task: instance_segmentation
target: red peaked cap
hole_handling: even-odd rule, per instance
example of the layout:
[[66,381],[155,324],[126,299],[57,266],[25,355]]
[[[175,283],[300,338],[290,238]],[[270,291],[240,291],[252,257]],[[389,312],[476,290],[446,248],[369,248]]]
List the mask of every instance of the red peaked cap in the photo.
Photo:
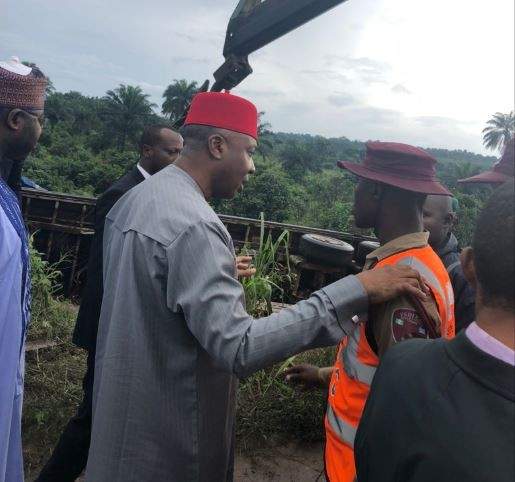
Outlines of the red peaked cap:
[[222,93],[218,92],[204,92],[196,95],[193,99],[184,125],[203,125],[221,128],[248,135],[257,140],[258,136],[258,112],[256,106],[251,102],[246,99],[231,94],[227,92]]

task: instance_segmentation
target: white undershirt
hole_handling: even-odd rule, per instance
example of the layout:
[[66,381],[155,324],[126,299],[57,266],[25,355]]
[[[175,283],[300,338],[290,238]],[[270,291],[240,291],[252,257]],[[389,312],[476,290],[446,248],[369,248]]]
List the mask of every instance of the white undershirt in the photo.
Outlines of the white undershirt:
[[138,163],[137,166],[138,169],[143,176],[145,180],[152,176]]

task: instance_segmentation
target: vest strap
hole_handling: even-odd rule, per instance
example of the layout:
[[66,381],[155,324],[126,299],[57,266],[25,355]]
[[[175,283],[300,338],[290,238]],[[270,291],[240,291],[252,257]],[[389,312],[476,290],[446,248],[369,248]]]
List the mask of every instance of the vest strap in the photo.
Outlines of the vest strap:
[[354,442],[357,431],[357,427],[355,427],[349,423],[338,416],[330,404],[328,404],[326,415],[327,420],[331,428],[340,440],[349,446],[353,449],[354,447]]
[[431,269],[427,267],[424,263],[415,257],[411,256],[403,259],[399,261],[398,265],[406,265],[411,267],[418,271],[431,285],[438,293],[445,304],[447,319],[452,318],[452,304],[450,299],[449,301],[448,293],[445,289],[441,284]]
[[352,332],[348,337],[347,347],[341,352],[344,370],[351,379],[357,380],[370,386],[375,375],[376,367],[362,363],[358,358],[358,348],[361,336],[360,326],[356,326]]

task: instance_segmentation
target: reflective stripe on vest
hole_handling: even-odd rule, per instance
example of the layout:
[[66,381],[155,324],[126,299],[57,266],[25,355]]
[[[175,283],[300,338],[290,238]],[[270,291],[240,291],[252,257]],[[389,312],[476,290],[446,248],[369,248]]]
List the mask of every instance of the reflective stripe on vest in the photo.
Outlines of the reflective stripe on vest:
[[417,258],[411,256],[402,259],[396,264],[409,266],[418,271],[432,287],[438,292],[445,304],[446,318],[447,320],[453,317],[453,312],[454,298],[452,290],[448,290],[448,286],[443,287],[433,271]]
[[368,385],[371,385],[373,379],[377,368],[361,362],[358,357],[358,348],[361,336],[361,331],[357,325],[354,330],[348,336],[348,340],[346,348],[341,351],[342,360],[343,367],[348,376],[353,379],[357,380]]
[[337,416],[330,404],[329,403],[326,414],[327,420],[331,428],[337,437],[352,448],[354,448],[354,442],[357,430],[357,428],[353,426],[341,418]]

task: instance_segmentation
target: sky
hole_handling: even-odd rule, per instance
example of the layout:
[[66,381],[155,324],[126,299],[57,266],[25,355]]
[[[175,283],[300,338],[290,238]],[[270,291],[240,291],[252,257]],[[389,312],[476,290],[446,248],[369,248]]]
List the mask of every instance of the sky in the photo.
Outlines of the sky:
[[[509,113],[514,107],[514,0],[349,0],[249,57],[255,73],[233,91],[251,99],[276,131],[317,134],[365,141],[370,139],[404,142],[424,147],[437,147],[485,153],[480,132],[494,112]],[[163,90],[175,79],[204,82],[220,66],[227,23],[238,0],[0,0],[0,60],[15,56],[37,63],[60,91],[76,90],[88,95],[101,96],[121,83],[140,86],[161,106]]]

